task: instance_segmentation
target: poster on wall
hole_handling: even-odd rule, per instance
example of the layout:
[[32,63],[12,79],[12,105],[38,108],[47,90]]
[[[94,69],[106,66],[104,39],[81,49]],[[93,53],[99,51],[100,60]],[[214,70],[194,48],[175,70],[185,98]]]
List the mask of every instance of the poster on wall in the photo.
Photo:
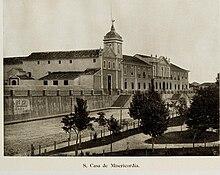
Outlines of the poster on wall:
[[28,99],[13,99],[14,105],[14,112],[15,116],[17,114],[24,114],[29,113],[30,109],[30,103]]

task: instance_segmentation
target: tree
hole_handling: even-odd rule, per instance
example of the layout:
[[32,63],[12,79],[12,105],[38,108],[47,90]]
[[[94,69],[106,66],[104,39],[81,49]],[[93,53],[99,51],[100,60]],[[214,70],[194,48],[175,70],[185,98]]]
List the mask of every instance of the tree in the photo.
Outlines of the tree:
[[104,125],[105,127],[107,123],[107,119],[105,117],[105,113],[104,112],[100,112],[96,114],[100,115],[98,116],[99,117],[94,120],[97,122],[98,122],[99,126],[103,127],[102,128],[102,132],[104,128],[104,135],[105,137],[105,132]]
[[143,102],[145,97],[145,93],[143,93],[139,91],[137,91],[135,95],[132,98],[132,102],[130,104],[129,112],[131,119],[132,117],[135,121],[136,119],[138,120],[138,124],[139,124],[141,117],[141,112],[140,112],[143,108],[143,104],[144,106]]
[[187,113],[186,118],[186,123],[189,129],[193,135],[193,148],[196,137],[200,135],[205,132],[208,128],[219,129],[219,88],[216,84],[207,88],[198,90],[196,94],[193,98],[193,101]]
[[184,123],[186,119],[186,116],[188,111],[187,102],[185,98],[180,98],[175,106],[177,111],[177,115],[181,118],[182,122],[183,122],[181,126],[181,132],[182,130],[182,126]]
[[76,134],[76,154],[77,156],[78,144],[79,137],[81,133],[81,132],[89,127],[90,129],[91,127],[91,123],[89,123],[93,120],[90,116],[89,118],[89,114],[87,111],[87,101],[79,98],[76,98],[76,105],[74,105],[74,113],[70,113],[72,114],[66,116],[63,118],[62,119],[61,123],[62,123],[65,125],[61,128],[63,128],[63,130],[69,133],[69,137],[71,136],[71,132],[74,131]]
[[187,106],[187,102],[185,98],[181,98],[178,100],[178,104],[176,105],[177,111],[177,115],[181,117],[186,117],[187,112],[188,108]]
[[[154,146],[155,138],[159,135],[161,135],[167,130],[169,117],[169,113],[168,109],[165,104],[160,95],[151,88],[147,93],[142,93],[140,91],[137,95],[139,99],[139,103],[141,103],[142,108],[141,106],[139,113],[140,120],[142,132],[147,135],[148,133],[152,138],[152,151],[154,151]],[[139,108],[141,104],[138,104],[137,108]],[[135,96],[133,99],[137,99]],[[132,107],[135,109],[135,106]],[[137,94],[133,95],[136,96],[136,95]]]
[[107,122],[108,130],[112,132],[112,134],[115,134],[120,132],[121,127],[119,123],[119,119],[118,121],[117,119],[113,117],[113,114],[110,118],[110,119],[107,120]]
[[111,140],[112,138],[111,145],[111,151],[112,153],[112,148],[113,136],[118,133],[120,132],[121,126],[119,123],[119,119],[118,121],[117,119],[113,117],[113,114],[110,118],[110,119],[107,120],[107,123],[108,129],[111,133]]

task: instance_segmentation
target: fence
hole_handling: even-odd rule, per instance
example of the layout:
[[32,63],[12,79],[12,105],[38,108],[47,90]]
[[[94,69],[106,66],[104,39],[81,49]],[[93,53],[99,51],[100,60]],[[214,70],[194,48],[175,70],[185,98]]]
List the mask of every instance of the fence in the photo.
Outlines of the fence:
[[[66,141],[62,141],[60,142],[55,140],[53,143],[53,145],[47,146],[39,145],[35,145],[31,144],[30,146],[30,150],[28,151],[26,155],[31,156],[38,155],[50,155],[52,151],[53,152],[59,149],[66,148],[75,145],[76,140],[70,140],[69,137]],[[79,136],[79,143],[83,144],[84,143],[91,141],[95,141],[96,140],[101,139],[105,140],[108,136],[111,136],[111,131],[109,131],[107,127],[102,128],[104,129],[99,129],[95,131],[88,131],[81,134],[83,135]],[[124,132],[137,128],[139,124],[138,121],[132,120],[134,121],[129,121],[127,124],[123,125],[122,124],[121,134]],[[111,144],[110,145],[111,147]]]

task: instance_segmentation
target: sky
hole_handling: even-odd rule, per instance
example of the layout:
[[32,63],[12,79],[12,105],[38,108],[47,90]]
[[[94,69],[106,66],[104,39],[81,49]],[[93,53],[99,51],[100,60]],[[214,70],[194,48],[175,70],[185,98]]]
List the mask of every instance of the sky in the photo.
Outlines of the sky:
[[75,50],[90,49],[103,47],[103,36],[110,30],[111,24],[111,17],[116,20],[115,25],[116,31],[123,37],[123,54],[131,55],[140,54],[163,56],[170,58],[171,62],[190,71],[190,82],[213,82],[220,71],[220,42],[219,25],[220,21],[219,14],[219,0],[4,0],[4,4],[3,47],[4,57],[19,56],[27,56],[33,52],[40,51],[52,51]]

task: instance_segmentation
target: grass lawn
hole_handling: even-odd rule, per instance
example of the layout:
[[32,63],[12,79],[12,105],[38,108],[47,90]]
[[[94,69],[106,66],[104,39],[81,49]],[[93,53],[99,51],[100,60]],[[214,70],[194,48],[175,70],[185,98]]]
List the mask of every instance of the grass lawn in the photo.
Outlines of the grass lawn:
[[[148,149],[146,152],[146,149],[135,149],[126,151],[110,152],[105,154],[104,156],[218,156],[219,154],[219,148],[217,147],[198,147],[194,148],[179,148],[161,149],[155,149],[153,153],[151,149]],[[92,154],[94,155],[89,155],[92,156],[103,156],[103,154]],[[65,156],[64,154],[63,156]]]
[[[188,143],[192,143],[193,137],[193,136],[190,132],[190,131],[179,131],[175,132],[172,132],[166,133],[161,136],[158,136],[156,139],[155,144],[175,144]],[[219,139],[219,137],[217,133],[207,131],[207,132],[199,137],[199,136],[195,139],[195,143],[204,143],[204,139],[206,138],[206,142],[211,142],[218,141]],[[152,143],[152,141],[153,140],[149,139],[144,142],[148,143]]]

